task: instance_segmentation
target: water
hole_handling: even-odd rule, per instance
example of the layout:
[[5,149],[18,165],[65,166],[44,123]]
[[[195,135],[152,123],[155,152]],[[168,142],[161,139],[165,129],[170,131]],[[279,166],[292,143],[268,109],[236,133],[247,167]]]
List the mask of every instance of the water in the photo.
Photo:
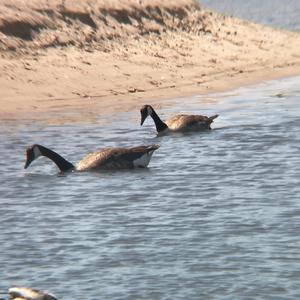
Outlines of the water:
[[[206,114],[220,113],[212,132],[156,138],[152,122],[146,121],[146,127],[139,127],[139,112],[132,112],[116,115],[111,122],[103,122],[103,118],[98,118],[98,122],[54,126],[33,123],[29,121],[1,124],[1,144],[0,227],[0,268],[1,272],[0,291],[6,293],[7,288],[14,284],[29,286],[51,291],[60,299],[300,299],[300,240],[299,236],[300,222],[300,76],[262,84],[221,94],[169,100],[165,109],[158,110],[163,118],[177,112],[200,112]],[[40,158],[27,170],[23,169],[25,147],[36,142],[46,145],[75,162],[88,152],[104,146],[125,145],[129,146],[144,143],[160,143],[161,147],[154,155],[147,170],[96,173],[73,173],[66,176],[58,176],[56,167],[47,159]]]
[[288,0],[284,1],[280,0],[250,0],[246,1],[238,0],[200,0],[199,2],[204,5],[214,10],[241,18],[264,24],[269,26],[291,30],[296,31],[300,31],[300,0]]

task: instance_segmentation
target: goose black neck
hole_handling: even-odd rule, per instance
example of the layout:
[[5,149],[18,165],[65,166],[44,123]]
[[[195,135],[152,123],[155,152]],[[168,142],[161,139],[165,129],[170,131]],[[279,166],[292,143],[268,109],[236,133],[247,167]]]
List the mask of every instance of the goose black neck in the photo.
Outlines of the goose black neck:
[[153,109],[152,108],[152,112],[151,116],[155,124],[157,132],[161,132],[169,127],[164,123]]
[[74,169],[74,165],[55,152],[43,146],[39,145],[39,148],[42,155],[52,160],[57,166],[60,170],[62,172],[70,171],[70,170]]

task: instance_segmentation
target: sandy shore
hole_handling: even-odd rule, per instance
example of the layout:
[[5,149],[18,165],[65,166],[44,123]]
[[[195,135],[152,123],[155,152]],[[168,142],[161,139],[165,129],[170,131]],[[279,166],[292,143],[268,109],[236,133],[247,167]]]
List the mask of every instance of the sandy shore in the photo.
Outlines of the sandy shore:
[[139,109],[142,104],[149,103],[161,104],[167,98],[225,90],[270,79],[300,74],[300,34],[281,31],[236,19],[205,10],[190,0],[166,1],[137,1],[133,0],[121,1],[72,1],[41,1],[3,0],[0,5],[0,84],[1,90],[0,105],[0,116],[2,120],[29,119],[51,120],[55,119],[68,121],[83,120],[102,114]]

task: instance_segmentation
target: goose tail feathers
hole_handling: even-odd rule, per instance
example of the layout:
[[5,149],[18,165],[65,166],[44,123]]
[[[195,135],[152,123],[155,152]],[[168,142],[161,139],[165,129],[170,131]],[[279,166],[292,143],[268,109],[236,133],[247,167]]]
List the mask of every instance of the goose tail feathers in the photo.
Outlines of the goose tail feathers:
[[153,151],[158,149],[159,147],[160,149],[160,145],[156,144],[152,144],[152,145],[147,146],[147,150],[149,151]]

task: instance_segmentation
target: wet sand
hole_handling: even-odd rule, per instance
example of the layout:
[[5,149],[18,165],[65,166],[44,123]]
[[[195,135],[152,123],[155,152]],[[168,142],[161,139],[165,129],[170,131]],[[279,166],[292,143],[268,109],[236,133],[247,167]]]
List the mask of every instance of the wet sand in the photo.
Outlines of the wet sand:
[[37,119],[44,120],[57,118],[64,121],[84,120],[92,116],[136,109],[146,103],[163,105],[163,99],[226,90],[271,79],[300,74],[300,34],[270,28],[211,12],[203,9],[192,1],[186,0],[161,2],[159,1],[90,1],[88,5],[83,1],[39,1],[4,0],[0,8],[0,82],[1,90],[0,105],[0,116],[2,120],[10,120]]

